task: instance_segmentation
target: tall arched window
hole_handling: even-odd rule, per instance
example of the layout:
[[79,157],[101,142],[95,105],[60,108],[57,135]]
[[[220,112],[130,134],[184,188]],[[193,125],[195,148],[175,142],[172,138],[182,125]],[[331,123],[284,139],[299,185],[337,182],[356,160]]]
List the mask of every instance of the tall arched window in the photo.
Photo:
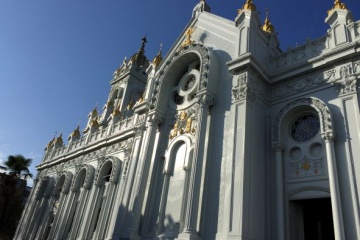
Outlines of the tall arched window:
[[176,238],[178,234],[182,232],[184,225],[185,212],[187,195],[188,183],[188,174],[186,165],[188,154],[187,143],[180,141],[174,145],[175,146],[171,149],[171,153],[169,157],[168,162],[165,167],[165,177],[163,189],[163,199],[161,208],[160,213],[160,219],[163,227],[160,233],[160,237]]

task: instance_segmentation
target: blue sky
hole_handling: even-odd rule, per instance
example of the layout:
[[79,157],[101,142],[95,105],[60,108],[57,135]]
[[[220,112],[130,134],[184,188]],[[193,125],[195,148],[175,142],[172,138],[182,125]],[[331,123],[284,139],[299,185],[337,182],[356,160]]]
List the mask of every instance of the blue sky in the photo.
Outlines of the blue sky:
[[[190,19],[193,8],[198,0],[167,0],[51,0],[0,0],[0,134],[0,161],[5,160],[9,154],[21,154],[34,160],[30,171],[36,175],[35,165],[40,163],[45,145],[56,135],[62,132],[64,141],[80,122],[82,130],[85,126],[88,114],[97,104],[101,109],[107,99],[112,74],[126,56],[129,57],[139,49],[143,35],[147,34],[148,42],[145,54],[152,60],[162,42],[164,53],[168,50]],[[282,49],[304,43],[307,38],[315,39],[324,35],[329,27],[324,22],[326,11],[332,7],[334,1],[328,0],[299,1],[273,0],[254,0],[262,22],[265,17],[265,9],[269,7],[269,17],[275,27]],[[206,0],[214,13],[228,19],[233,19],[246,0]],[[360,0],[347,0],[346,5],[352,10],[355,20],[360,20]]]

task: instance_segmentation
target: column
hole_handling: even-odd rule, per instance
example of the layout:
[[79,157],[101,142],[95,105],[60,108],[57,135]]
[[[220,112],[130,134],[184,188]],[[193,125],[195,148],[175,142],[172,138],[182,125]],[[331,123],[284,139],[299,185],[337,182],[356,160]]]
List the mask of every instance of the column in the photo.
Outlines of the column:
[[343,223],[343,219],[341,203],[340,192],[337,171],[336,160],[334,150],[334,137],[331,131],[330,133],[321,133],[322,137],[325,142],[328,170],[330,190],[331,200],[333,219],[335,239],[338,240],[345,240],[344,228]]
[[275,142],[273,147],[275,150],[275,162],[276,188],[275,194],[276,198],[276,214],[277,220],[276,218],[277,224],[276,222],[277,230],[277,240],[285,240],[285,231],[284,210],[284,199],[283,168],[283,158],[282,154],[283,152],[283,148],[282,143],[278,142],[276,144]]
[[133,217],[133,221],[130,230],[129,228],[130,238],[135,239],[139,238],[138,231],[140,220],[142,207],[143,203],[143,199],[147,182],[152,153],[154,149],[151,147],[154,145],[154,141],[156,136],[157,127],[161,121],[161,117],[153,115],[149,121],[150,124],[147,126],[146,135],[142,142],[143,144],[142,148],[143,150],[139,158],[140,159],[138,169],[135,174],[138,178],[135,186],[134,187],[135,191],[132,197],[134,201],[132,205],[129,209],[132,213]]
[[183,233],[179,235],[179,239],[201,239],[197,232],[197,227],[199,207],[200,188],[202,172],[203,159],[205,148],[204,150],[204,145],[206,133],[207,125],[208,108],[213,102],[213,97],[206,95],[202,95],[200,101],[200,105],[197,125],[198,127],[196,134],[196,140],[192,162],[190,172],[189,189],[186,210],[184,229]]

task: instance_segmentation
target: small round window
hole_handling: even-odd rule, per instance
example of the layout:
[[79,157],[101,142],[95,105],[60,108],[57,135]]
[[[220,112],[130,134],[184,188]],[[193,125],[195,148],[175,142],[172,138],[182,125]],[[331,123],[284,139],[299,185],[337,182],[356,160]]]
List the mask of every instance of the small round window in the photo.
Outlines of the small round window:
[[309,140],[313,138],[318,132],[320,128],[320,123],[318,117],[313,114],[308,114],[302,116],[296,120],[293,124],[291,128],[291,135],[295,141],[300,142],[304,142]]

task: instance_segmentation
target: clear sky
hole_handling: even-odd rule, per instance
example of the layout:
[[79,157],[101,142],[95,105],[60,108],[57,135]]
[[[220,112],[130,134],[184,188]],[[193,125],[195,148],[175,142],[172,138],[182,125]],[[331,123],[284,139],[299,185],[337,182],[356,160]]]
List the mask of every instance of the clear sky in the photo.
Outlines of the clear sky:
[[[97,104],[100,110],[105,103],[110,89],[109,82],[115,69],[119,66],[125,56],[129,57],[140,48],[142,35],[147,34],[148,42],[146,48],[146,56],[152,61],[162,42],[164,54],[168,50],[190,20],[193,7],[197,4],[198,0],[153,0],[0,0],[0,162],[5,160],[8,155],[21,154],[34,160],[30,170],[35,175],[35,166],[40,163],[45,145],[56,135],[63,133],[64,142],[79,123],[82,130],[85,126],[88,114]],[[260,14],[260,20],[264,21],[266,8],[269,8],[269,18],[275,27],[282,49],[302,44],[309,38],[314,39],[325,35],[328,27],[324,22],[328,10],[333,6],[333,0],[292,1],[286,0],[253,0]],[[242,7],[246,0],[207,0],[213,13],[232,20],[236,17],[237,9]],[[347,7],[352,10],[355,20],[360,20],[360,0],[346,0]]]

